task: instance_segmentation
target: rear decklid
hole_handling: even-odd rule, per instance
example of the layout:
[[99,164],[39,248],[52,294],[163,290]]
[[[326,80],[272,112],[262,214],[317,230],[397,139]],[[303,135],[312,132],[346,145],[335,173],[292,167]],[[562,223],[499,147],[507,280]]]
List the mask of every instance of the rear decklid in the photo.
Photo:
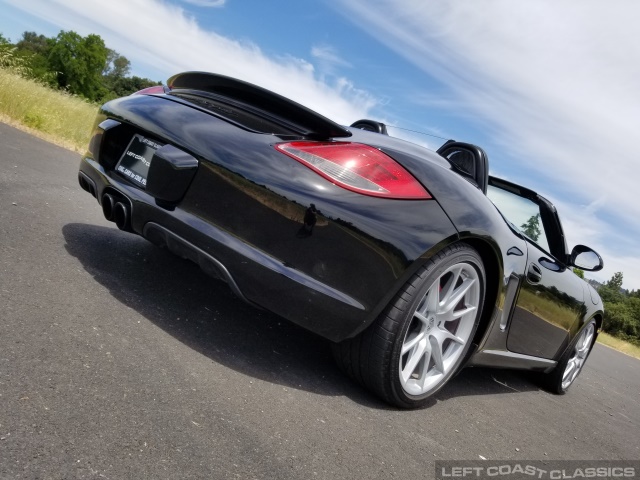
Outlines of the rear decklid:
[[222,75],[200,72],[187,72],[172,76],[167,83],[170,90],[166,98],[186,103],[231,122],[242,128],[261,133],[298,136],[319,140],[352,136],[351,132],[347,129],[319,114],[289,99],[270,91],[249,83]]

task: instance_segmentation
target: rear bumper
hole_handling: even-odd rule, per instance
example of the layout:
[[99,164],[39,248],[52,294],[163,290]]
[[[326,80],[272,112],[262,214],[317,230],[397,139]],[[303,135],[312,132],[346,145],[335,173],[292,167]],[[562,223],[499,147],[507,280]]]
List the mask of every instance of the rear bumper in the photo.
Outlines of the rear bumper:
[[129,218],[126,226],[117,225],[122,229],[142,236],[158,246],[165,247],[177,255],[195,262],[210,276],[224,280],[237,296],[251,304],[266,308],[311,331],[333,341],[340,341],[359,331],[372,321],[376,313],[348,294],[323,283],[299,270],[290,267],[229,233],[178,207],[171,211],[156,205],[155,199],[144,191],[122,181],[91,158],[86,157],[81,160],[79,172],[79,182],[82,188],[93,195],[103,207],[105,195],[109,194],[128,206]]

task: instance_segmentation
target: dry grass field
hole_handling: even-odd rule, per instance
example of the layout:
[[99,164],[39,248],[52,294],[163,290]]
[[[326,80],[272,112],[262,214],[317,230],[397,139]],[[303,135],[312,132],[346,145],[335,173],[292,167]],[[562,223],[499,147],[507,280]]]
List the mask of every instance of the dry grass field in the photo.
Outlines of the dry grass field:
[[26,79],[6,69],[0,69],[0,121],[10,124],[28,131],[40,137],[77,152],[84,152],[88,143],[90,133],[97,111],[97,106],[82,99],[47,87],[32,80]]

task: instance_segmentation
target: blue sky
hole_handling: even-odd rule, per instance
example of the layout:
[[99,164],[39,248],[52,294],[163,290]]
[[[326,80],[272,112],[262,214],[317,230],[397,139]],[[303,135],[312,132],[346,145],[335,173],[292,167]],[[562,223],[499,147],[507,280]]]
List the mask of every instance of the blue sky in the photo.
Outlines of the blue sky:
[[[605,270],[587,276],[603,281],[622,270],[626,288],[640,289],[640,202],[637,198],[640,176],[640,161],[635,140],[640,122],[640,36],[637,31],[640,3],[634,0],[481,0],[452,2],[443,0],[299,0],[293,1],[225,0],[1,0],[0,32],[16,41],[26,29],[53,37],[60,29],[99,34],[108,46],[132,60],[132,73],[161,81],[184,70],[205,70],[234,76],[281,93],[345,125],[361,117],[373,118],[391,125],[390,133],[435,149],[446,137],[478,144],[489,153],[491,173],[537,190],[558,205],[570,246],[581,243],[594,247],[605,258]],[[408,129],[436,136],[419,135]]]

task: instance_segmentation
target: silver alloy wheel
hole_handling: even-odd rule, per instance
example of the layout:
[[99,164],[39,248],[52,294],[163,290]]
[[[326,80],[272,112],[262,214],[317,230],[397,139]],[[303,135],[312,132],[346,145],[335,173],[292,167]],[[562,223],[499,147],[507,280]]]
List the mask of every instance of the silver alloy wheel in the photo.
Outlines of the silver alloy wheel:
[[399,372],[400,382],[405,392],[411,395],[423,395],[440,385],[457,366],[459,360],[465,350],[465,345],[470,341],[481,300],[480,296],[481,286],[477,270],[470,263],[458,263],[445,270],[429,288],[414,311],[401,348]]
[[590,322],[581,333],[575,345],[571,356],[567,362],[563,375],[561,385],[562,389],[565,390],[572,384],[579,374],[589,354],[595,332],[594,322]]

